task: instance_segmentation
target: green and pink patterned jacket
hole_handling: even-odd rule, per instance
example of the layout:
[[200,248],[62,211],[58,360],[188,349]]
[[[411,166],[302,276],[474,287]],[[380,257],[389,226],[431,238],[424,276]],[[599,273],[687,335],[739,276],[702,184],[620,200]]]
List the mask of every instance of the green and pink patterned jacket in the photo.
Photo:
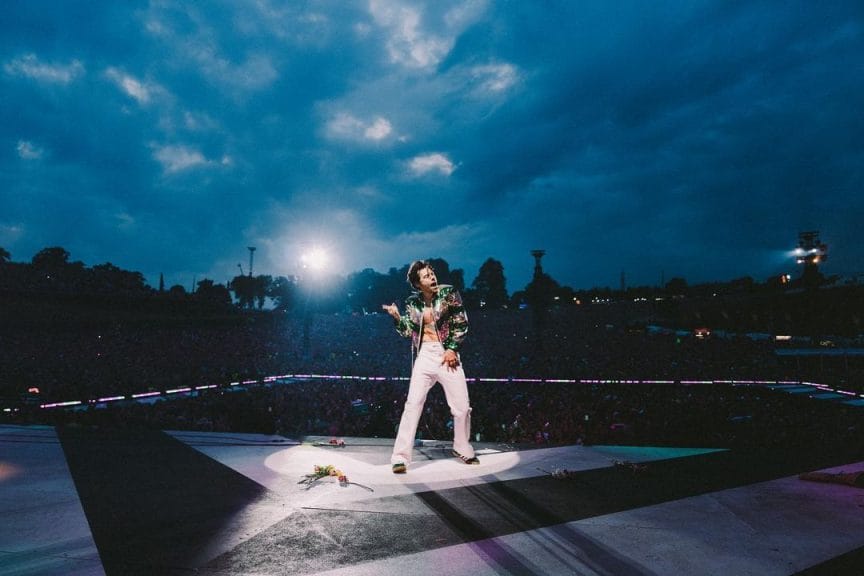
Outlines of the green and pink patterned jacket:
[[[466,312],[459,292],[451,286],[441,284],[432,304],[432,310],[439,339],[445,349],[450,349],[458,352],[468,331],[468,321]],[[397,332],[404,337],[411,337],[414,351],[418,353],[421,343],[420,336],[423,330],[423,314],[424,302],[420,292],[414,292],[405,301],[405,312],[396,323]]]

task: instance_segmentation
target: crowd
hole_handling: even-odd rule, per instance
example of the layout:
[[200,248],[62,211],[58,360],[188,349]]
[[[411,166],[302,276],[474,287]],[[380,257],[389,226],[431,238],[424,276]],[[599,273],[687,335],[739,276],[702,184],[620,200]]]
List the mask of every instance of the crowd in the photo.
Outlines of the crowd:
[[[409,374],[411,362],[409,343],[394,332],[391,319],[384,314],[356,315],[311,315],[303,317],[276,317],[265,314],[233,318],[219,322],[104,323],[88,326],[72,324],[21,326],[3,336],[0,352],[0,396],[8,399],[34,386],[49,401],[83,399],[261,378],[269,375],[305,373],[397,377]],[[795,365],[782,365],[772,353],[771,344],[743,339],[707,339],[629,331],[624,324],[606,324],[600,311],[563,310],[549,315],[542,326],[535,325],[528,311],[473,312],[470,331],[462,356],[469,377],[486,378],[606,379],[659,379],[672,380],[761,378],[766,379],[794,378]]]
[[[345,437],[393,437],[406,394],[411,362],[409,343],[394,332],[392,320],[384,314],[284,316],[260,314],[208,321],[61,323],[47,331],[43,323],[4,332],[0,355],[0,389],[7,404],[30,388],[39,388],[37,402],[88,399],[209,384],[218,386],[196,394],[145,403],[128,401],[80,410],[24,410],[15,414],[16,421],[266,433],[295,437],[312,434]],[[553,311],[538,321],[527,310],[472,312],[470,334],[461,356],[471,383],[472,433],[476,441],[549,445],[580,443],[638,443],[715,446],[773,442],[798,445],[826,437],[858,438],[863,409],[789,395],[758,386],[682,384],[579,383],[583,380],[797,380],[800,367],[777,359],[771,342],[737,338],[698,339],[690,335],[659,334],[628,328],[628,323],[599,306]],[[432,389],[418,433],[425,439],[452,438],[450,413],[439,387]],[[284,383],[261,384],[262,377],[283,374],[341,375],[353,378],[293,378]],[[226,383],[255,379],[260,383],[226,388]],[[519,382],[506,379],[542,379],[546,382]]]
[[[477,442],[546,446],[581,444],[663,445],[711,447],[779,447],[856,446],[863,448],[864,409],[783,392],[756,385],[708,384],[667,384],[482,382],[470,385],[472,408],[472,439]],[[199,394],[146,403],[123,402],[100,408],[42,411],[32,416],[47,424],[276,434],[295,439],[310,435],[336,438],[367,437],[393,438],[408,388],[404,381],[354,380],[301,381],[227,389],[213,389]],[[441,388],[431,390],[417,434],[422,440],[452,440],[452,421]]]

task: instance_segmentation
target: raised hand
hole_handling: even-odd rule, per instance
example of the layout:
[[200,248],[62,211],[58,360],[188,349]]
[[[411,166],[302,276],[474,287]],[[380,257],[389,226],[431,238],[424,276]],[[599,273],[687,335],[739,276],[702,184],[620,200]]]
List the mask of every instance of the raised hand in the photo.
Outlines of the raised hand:
[[398,308],[394,302],[390,304],[386,304],[382,305],[382,309],[384,310],[392,317],[396,320],[400,320],[400,313]]

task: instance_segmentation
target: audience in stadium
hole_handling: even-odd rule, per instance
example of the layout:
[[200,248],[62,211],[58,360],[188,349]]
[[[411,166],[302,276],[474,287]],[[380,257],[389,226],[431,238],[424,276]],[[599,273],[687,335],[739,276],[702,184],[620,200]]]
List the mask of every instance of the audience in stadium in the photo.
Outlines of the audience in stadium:
[[[32,387],[40,390],[34,401],[88,399],[211,384],[217,387],[150,402],[119,401],[79,410],[23,409],[12,421],[263,433],[287,436],[393,437],[407,389],[411,355],[385,315],[316,315],[311,321],[261,318],[229,325],[76,327],[68,330],[19,330],[7,336],[0,351],[5,399]],[[473,441],[529,445],[616,443],[722,446],[774,443],[802,446],[828,436],[858,437],[861,409],[778,392],[759,386],[696,383],[705,380],[800,380],[799,365],[779,362],[769,342],[738,338],[698,339],[691,335],[657,334],[599,322],[602,316],[570,310],[552,314],[540,334],[518,317],[522,311],[476,312],[462,359],[478,380],[470,383],[473,411]],[[438,386],[431,393],[418,431],[421,438],[431,440],[452,438],[450,414]],[[265,375],[331,375],[343,378],[291,378],[279,383],[261,384]],[[693,384],[631,384],[627,380],[663,380]],[[226,384],[246,380],[257,382],[231,388]],[[618,382],[583,383],[579,380],[609,380]]]

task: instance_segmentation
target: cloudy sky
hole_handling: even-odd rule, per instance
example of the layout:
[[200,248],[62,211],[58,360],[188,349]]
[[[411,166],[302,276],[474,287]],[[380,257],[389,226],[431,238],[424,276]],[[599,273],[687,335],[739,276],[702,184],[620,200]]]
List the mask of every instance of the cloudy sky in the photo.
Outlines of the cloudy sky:
[[629,286],[683,275],[690,283],[795,272],[789,253],[802,230],[818,230],[830,249],[827,273],[864,275],[864,3],[851,1],[515,1],[296,1],[256,0],[135,2],[6,0],[0,17],[0,245],[22,262],[47,246],[61,246],[89,266],[106,262],[143,273],[154,287],[161,271],[168,285],[208,277],[222,283],[248,266],[248,246],[256,246],[254,273],[293,275],[304,250],[326,248],[335,267],[347,273],[370,267],[385,273],[418,257],[443,257],[470,281],[489,256],[503,262],[510,292],[524,287],[533,272],[532,249],[545,249],[544,269],[560,282],[576,288],[618,286],[622,270]]

